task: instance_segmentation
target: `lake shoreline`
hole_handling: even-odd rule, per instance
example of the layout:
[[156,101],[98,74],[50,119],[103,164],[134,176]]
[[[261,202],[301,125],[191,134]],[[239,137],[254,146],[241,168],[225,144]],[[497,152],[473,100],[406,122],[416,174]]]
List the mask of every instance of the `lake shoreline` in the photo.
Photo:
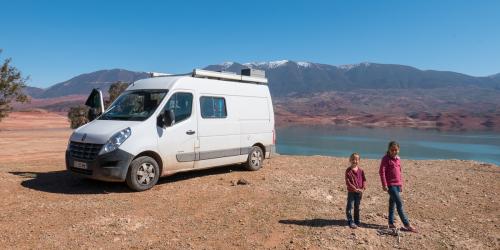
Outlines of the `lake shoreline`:
[[457,114],[444,114],[439,119],[434,117],[412,118],[407,116],[389,115],[372,115],[352,116],[348,115],[330,116],[317,116],[311,115],[305,116],[301,116],[289,113],[283,114],[278,111],[275,117],[277,127],[300,126],[314,126],[318,125],[327,126],[357,127],[372,128],[410,128],[426,130],[435,130],[451,132],[470,131],[487,131],[500,132],[500,115],[489,116],[485,115],[481,116],[464,118]]

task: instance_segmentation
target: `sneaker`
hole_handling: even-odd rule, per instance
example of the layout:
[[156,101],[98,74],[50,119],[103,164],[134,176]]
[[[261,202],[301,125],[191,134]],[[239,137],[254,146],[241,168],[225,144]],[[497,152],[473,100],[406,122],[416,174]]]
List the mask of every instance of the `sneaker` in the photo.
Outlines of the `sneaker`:
[[359,222],[356,223],[355,221],[355,223],[357,227],[361,227],[361,223]]
[[401,227],[400,230],[403,231],[407,232],[418,233],[417,229],[409,225],[407,226]]
[[393,224],[389,224],[388,227],[390,229],[394,229],[397,227]]
[[354,223],[352,221],[349,225],[350,228],[352,229],[356,229],[357,227],[358,226]]

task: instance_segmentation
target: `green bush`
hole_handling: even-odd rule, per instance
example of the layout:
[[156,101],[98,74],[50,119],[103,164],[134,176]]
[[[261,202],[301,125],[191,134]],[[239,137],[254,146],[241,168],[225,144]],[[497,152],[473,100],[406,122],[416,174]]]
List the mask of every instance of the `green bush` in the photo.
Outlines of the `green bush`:
[[73,129],[77,128],[89,122],[87,116],[89,110],[88,106],[80,105],[75,107],[71,107],[68,112],[68,118],[70,122],[70,127]]

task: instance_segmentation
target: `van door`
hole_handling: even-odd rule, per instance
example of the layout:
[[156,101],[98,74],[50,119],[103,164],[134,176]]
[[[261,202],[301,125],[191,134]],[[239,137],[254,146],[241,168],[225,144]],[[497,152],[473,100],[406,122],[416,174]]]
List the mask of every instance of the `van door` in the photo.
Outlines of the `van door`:
[[182,169],[189,169],[194,167],[195,155],[195,144],[197,137],[196,133],[197,127],[197,122],[195,114],[195,109],[193,102],[194,93],[190,90],[184,90],[176,92],[170,97],[162,111],[159,118],[164,115],[172,111],[174,120],[171,123],[157,128],[159,133],[158,147],[163,159],[166,160],[163,172]]
[[240,145],[240,127],[237,118],[237,110],[231,105],[232,96],[226,96],[207,94],[200,94],[199,101],[200,112],[198,118],[199,157],[195,163],[195,168],[204,168],[241,162],[240,157],[241,152]]
[[85,103],[85,105],[89,107],[89,110],[87,116],[88,120],[91,121],[93,120],[103,113],[104,113],[104,108],[103,97],[102,92],[98,89],[93,89],[90,94]]

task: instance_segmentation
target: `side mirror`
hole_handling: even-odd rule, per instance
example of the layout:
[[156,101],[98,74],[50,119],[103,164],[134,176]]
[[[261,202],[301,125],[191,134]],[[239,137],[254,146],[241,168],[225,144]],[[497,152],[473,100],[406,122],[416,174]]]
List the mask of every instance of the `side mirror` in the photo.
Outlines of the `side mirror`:
[[101,91],[97,89],[93,89],[91,93],[87,99],[85,103],[85,105],[89,107],[89,111],[87,115],[88,120],[91,121],[93,120],[104,112],[103,96]]
[[159,127],[163,127],[164,128],[172,126],[175,122],[175,115],[173,111],[173,110],[168,109],[170,110],[166,110],[158,116],[158,118],[157,123]]

